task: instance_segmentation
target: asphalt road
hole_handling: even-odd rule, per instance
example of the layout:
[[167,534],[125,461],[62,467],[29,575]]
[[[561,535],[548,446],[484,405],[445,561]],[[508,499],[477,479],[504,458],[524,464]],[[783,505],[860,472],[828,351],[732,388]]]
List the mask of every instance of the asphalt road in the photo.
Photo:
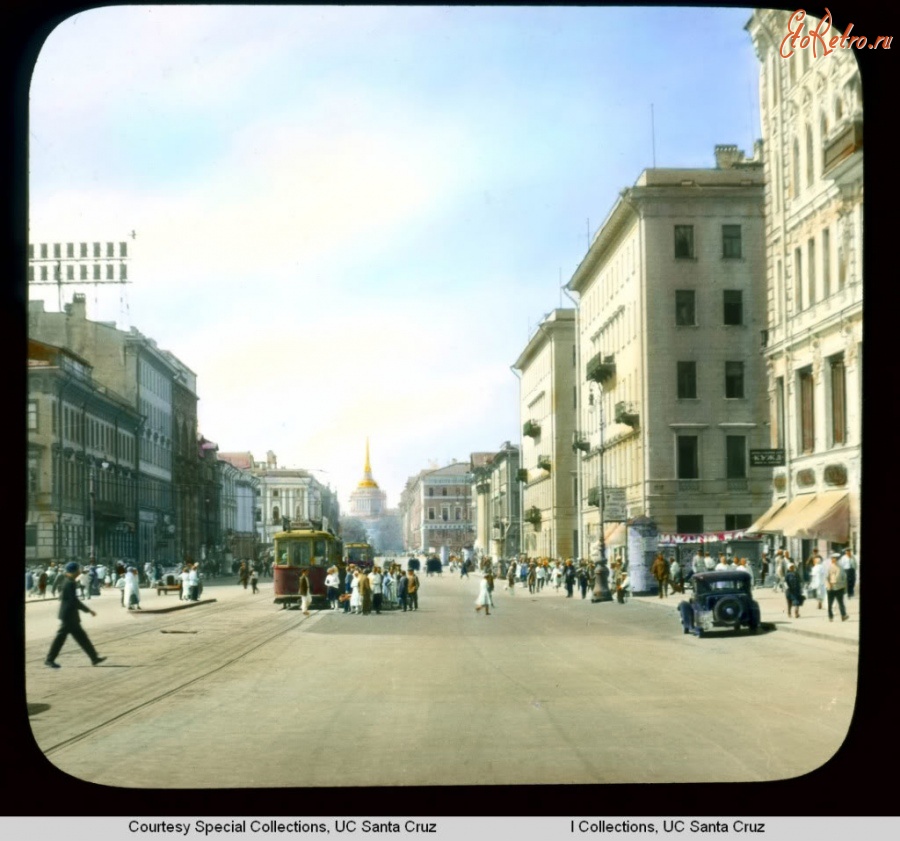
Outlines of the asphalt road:
[[[67,641],[54,672],[42,663],[57,624],[55,603],[29,604],[26,613],[26,683],[30,722],[36,742],[51,762],[66,773],[99,784],[140,788],[201,788],[754,781],[788,779],[814,770],[832,756],[847,734],[855,698],[858,649],[835,641],[773,631],[683,636],[676,612],[639,602],[594,604],[554,593],[508,595],[499,581],[490,617],[474,611],[479,578],[421,577],[420,610],[365,616],[283,610],[272,603],[271,583],[264,580],[257,596],[233,584],[207,587],[204,596],[216,601],[173,612],[136,614],[120,608],[116,592],[91,601],[99,617],[83,614],[83,623],[106,662],[94,668],[74,641]],[[176,606],[175,597],[143,591],[144,607]]]

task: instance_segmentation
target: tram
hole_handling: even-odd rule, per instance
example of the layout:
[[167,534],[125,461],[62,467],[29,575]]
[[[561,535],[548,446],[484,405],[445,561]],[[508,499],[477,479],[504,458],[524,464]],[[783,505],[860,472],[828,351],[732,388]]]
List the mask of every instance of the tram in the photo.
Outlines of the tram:
[[331,532],[300,528],[276,533],[274,537],[274,563],[273,568],[274,602],[285,608],[300,605],[299,584],[301,570],[306,569],[310,587],[311,604],[319,604],[326,599],[325,577],[330,566],[334,566],[342,570],[340,541]]
[[361,569],[369,570],[373,567],[375,554],[373,548],[369,543],[363,542],[344,543],[344,553],[347,565],[352,564]]

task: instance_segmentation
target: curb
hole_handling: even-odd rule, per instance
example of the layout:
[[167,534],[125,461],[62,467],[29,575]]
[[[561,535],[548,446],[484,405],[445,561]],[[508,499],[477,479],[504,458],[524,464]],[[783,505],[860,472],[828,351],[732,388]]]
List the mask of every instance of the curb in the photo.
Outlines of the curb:
[[215,603],[218,599],[213,598],[176,604],[166,607],[142,609],[129,611],[130,614],[135,616],[140,615],[148,615],[169,613],[180,610],[188,609],[202,605]]

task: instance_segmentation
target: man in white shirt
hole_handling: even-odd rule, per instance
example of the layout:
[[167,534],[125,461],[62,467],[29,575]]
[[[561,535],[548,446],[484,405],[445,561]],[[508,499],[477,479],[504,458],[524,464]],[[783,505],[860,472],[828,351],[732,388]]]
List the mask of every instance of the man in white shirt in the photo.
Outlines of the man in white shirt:
[[847,547],[839,560],[839,564],[844,571],[846,576],[847,582],[846,594],[848,599],[853,598],[858,575],[858,563],[856,559],[853,555],[851,549]]

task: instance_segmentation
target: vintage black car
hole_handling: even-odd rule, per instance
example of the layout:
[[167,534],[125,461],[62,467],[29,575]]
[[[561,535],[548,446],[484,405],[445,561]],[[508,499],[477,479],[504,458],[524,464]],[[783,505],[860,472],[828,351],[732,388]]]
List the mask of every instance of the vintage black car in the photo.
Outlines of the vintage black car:
[[737,630],[742,626],[747,626],[752,634],[760,627],[760,607],[752,597],[752,579],[748,573],[736,571],[714,571],[694,574],[692,579],[693,591],[689,600],[682,601],[678,607],[684,634],[693,633],[700,636],[714,628],[724,627]]

